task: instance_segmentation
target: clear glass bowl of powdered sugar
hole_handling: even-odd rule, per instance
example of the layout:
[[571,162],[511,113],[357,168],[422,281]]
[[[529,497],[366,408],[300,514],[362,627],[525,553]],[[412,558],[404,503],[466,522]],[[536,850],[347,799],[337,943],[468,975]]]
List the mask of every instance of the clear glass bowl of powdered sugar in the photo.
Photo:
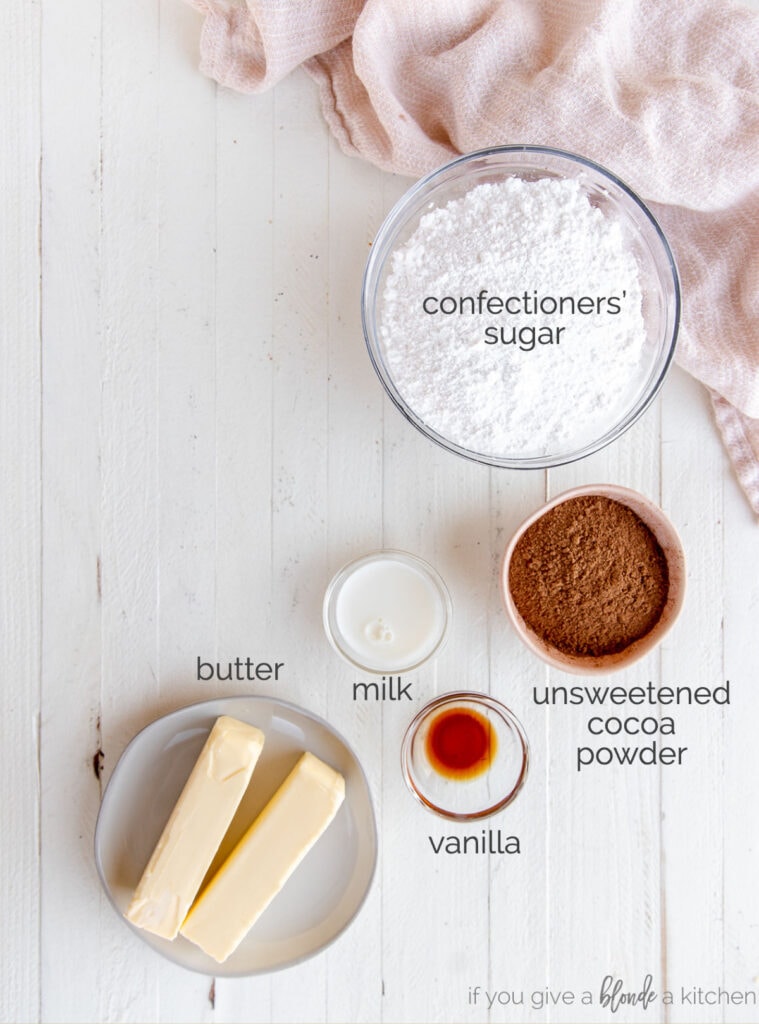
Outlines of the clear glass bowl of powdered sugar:
[[418,182],[400,200],[382,224],[366,267],[362,295],[363,327],[372,362],[390,398],[409,421],[431,440],[460,455],[489,465],[516,468],[546,468],[585,457],[618,438],[642,414],[659,390],[673,357],[680,315],[680,292],[676,266],[665,236],[649,210],[628,186],[604,168],[576,155],[544,147],[512,146],[479,151],[456,159]]

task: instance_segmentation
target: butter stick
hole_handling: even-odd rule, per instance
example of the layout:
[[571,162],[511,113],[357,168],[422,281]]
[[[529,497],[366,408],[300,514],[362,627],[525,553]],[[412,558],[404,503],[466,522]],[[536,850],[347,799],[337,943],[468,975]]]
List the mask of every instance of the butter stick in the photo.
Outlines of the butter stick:
[[197,760],[145,869],[126,913],[127,919],[141,928],[168,939],[175,937],[198,891],[247,787],[264,743],[264,735],[259,729],[228,716],[221,716],[216,721]]
[[343,777],[311,753],[306,752],[222,865],[189,913],[179,932],[219,962],[223,962],[236,948],[334,818],[345,796],[345,785]]

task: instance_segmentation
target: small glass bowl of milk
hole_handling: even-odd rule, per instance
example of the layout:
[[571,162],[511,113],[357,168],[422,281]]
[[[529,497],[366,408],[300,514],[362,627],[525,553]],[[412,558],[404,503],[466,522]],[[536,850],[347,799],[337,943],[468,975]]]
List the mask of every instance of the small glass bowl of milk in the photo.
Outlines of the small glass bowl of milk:
[[326,590],[323,608],[324,627],[331,644],[341,657],[363,671],[380,674],[405,672],[417,668],[438,652],[445,641],[452,614],[452,603],[447,587],[435,569],[419,557],[400,550],[381,550],[361,557],[345,565],[334,577]]

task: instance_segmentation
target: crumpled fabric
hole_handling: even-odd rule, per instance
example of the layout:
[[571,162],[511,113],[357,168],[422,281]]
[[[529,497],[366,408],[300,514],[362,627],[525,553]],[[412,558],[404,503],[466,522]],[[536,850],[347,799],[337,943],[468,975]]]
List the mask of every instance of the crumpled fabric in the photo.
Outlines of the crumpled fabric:
[[755,512],[759,516],[759,12],[716,0],[299,0],[190,0],[205,16],[201,39],[201,70],[221,84],[243,92],[265,91],[301,64],[318,84],[324,116],[343,150],[391,171],[418,177],[459,154],[498,144],[538,144],[577,152],[611,169],[645,200],[661,224],[674,251],[681,279],[684,306],[676,360],[709,389],[718,425],[733,466]]

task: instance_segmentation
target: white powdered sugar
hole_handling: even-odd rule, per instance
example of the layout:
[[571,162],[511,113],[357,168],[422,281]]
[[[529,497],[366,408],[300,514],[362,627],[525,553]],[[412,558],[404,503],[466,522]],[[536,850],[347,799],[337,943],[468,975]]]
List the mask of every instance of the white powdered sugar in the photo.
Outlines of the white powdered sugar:
[[426,425],[450,441],[479,454],[507,458],[571,453],[602,436],[617,423],[637,396],[646,339],[638,265],[619,223],[592,205],[578,181],[548,178],[533,181],[511,178],[500,183],[478,185],[462,197],[424,214],[410,239],[393,254],[381,301],[379,336],[389,372],[405,402]]

